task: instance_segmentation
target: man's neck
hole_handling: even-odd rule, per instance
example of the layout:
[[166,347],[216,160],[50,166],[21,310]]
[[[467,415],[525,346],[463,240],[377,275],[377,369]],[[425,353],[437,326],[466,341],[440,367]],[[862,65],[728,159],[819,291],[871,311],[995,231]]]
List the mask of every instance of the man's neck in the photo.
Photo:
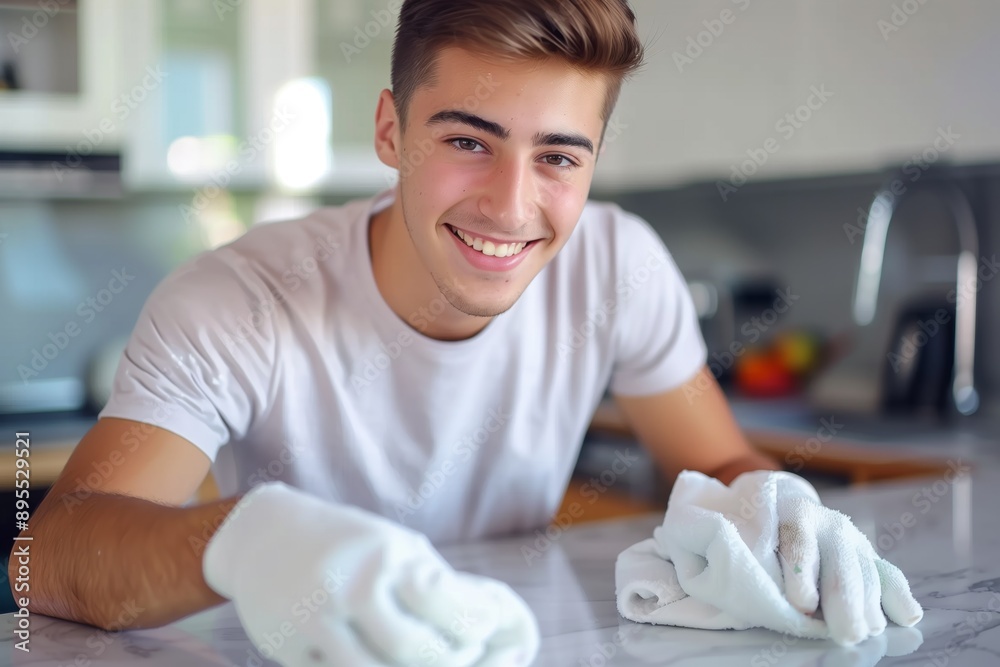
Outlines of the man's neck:
[[376,285],[387,305],[404,321],[430,338],[447,341],[467,339],[480,332],[493,319],[467,315],[454,308],[443,295],[417,255],[406,227],[398,197],[391,205],[371,217],[368,231],[371,264]]

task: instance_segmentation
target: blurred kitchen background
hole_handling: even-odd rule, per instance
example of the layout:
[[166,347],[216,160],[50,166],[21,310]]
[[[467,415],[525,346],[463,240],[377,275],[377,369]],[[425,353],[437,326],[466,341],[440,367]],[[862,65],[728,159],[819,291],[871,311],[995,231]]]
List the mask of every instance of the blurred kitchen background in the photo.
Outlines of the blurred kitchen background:
[[[917,446],[928,452],[945,440],[994,444],[1000,411],[1000,265],[1000,4],[990,0],[784,0],[632,0],[648,50],[646,67],[625,89],[609,126],[592,193],[640,214],[660,232],[691,285],[716,372],[748,431],[806,438],[825,434],[874,447]],[[377,192],[395,181],[371,150],[376,95],[389,84],[389,59],[399,0],[0,0],[0,419],[4,452],[12,461],[14,431],[31,431],[34,464],[54,475],[106,396],[117,358],[148,293],[175,266],[198,252],[227,243],[250,227]],[[580,469],[600,470],[609,438],[628,438],[612,411],[584,451]],[[855,480],[879,475],[846,471]]]

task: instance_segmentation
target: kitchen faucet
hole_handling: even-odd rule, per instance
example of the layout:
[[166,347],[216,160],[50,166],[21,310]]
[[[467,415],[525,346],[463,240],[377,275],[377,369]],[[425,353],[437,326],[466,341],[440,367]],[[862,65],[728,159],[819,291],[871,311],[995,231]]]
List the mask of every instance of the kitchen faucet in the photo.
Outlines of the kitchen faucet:
[[[974,384],[974,358],[977,291],[976,287],[978,248],[978,237],[976,221],[968,198],[952,180],[944,185],[952,221],[957,234],[960,250],[957,258],[954,355],[951,388],[951,397],[958,412],[964,415],[972,415],[979,407],[979,396]],[[875,318],[887,237],[890,224],[907,191],[896,194],[901,178],[897,177],[888,181],[878,190],[869,209],[864,232],[861,261],[853,304],[853,318],[858,327],[869,325]]]

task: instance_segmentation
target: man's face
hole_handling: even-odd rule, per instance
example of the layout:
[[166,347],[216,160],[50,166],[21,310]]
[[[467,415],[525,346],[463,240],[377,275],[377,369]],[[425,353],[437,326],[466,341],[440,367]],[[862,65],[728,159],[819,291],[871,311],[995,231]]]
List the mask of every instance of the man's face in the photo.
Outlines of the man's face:
[[455,47],[440,51],[433,84],[421,86],[412,97],[407,112],[407,123],[394,152],[400,174],[400,201],[406,226],[417,256],[441,292],[456,309],[469,315],[491,317],[508,310],[535,276],[565,244],[578,221],[589,192],[603,125],[600,116],[607,84],[604,76],[579,72],[562,61],[499,64]]

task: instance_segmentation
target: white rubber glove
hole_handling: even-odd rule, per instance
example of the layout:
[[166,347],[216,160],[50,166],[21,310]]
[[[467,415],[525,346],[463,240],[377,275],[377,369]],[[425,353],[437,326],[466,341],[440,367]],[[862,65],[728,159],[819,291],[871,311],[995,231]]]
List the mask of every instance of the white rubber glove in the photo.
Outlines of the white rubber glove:
[[233,601],[247,635],[263,656],[287,667],[421,665],[444,667],[528,666],[538,652],[539,634],[534,615],[520,597],[504,583],[453,570],[423,535],[357,508],[330,504],[276,481],[255,487],[239,501],[208,544],[202,561],[205,580],[212,589]]
[[850,645],[882,632],[886,626],[886,617],[901,626],[910,627],[921,620],[924,612],[912,595],[906,578],[899,569],[879,556],[867,538],[846,515],[822,505],[815,489],[803,478],[788,472],[753,471],[739,476],[733,483],[745,476],[771,476],[777,486],[778,558],[781,566],[786,597],[791,604],[803,613],[812,614],[820,605],[831,636],[838,643]]

